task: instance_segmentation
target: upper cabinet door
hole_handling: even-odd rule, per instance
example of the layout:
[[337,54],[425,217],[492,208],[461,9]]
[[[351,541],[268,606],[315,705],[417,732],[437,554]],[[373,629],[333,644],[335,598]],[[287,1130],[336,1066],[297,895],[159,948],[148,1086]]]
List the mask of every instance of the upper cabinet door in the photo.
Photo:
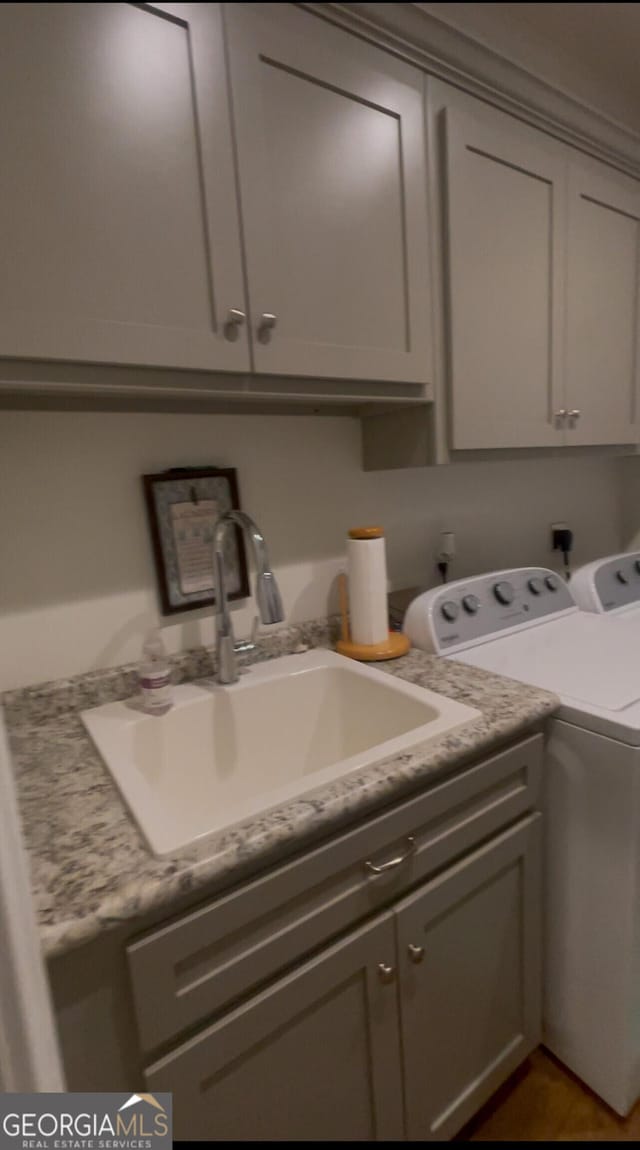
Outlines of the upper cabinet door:
[[466,110],[471,101],[454,99],[446,104],[446,211],[447,226],[450,401],[452,405],[452,446],[456,449],[548,446],[563,443],[562,419],[554,416],[562,406],[563,273],[565,257],[565,163],[562,149],[536,131],[492,109]]
[[378,380],[428,382],[431,378],[431,358],[423,76],[417,70],[290,4],[226,4],[248,282],[255,344],[255,367],[260,372]]
[[0,5],[0,154],[2,158],[0,213],[0,356],[199,368],[249,369],[247,326],[224,327],[230,307],[245,312],[240,241],[220,10],[218,4],[167,4],[144,6],[121,3]]
[[602,165],[577,156],[569,164],[569,249],[567,305],[567,443],[572,445],[634,442],[637,438],[638,330],[640,235],[640,191],[637,183]]

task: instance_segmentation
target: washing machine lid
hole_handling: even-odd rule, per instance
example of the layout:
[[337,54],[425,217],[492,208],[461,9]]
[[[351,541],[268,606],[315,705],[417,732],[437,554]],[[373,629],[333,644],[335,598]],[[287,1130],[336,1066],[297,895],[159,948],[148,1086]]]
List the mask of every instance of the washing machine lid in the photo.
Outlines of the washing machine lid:
[[591,613],[578,610],[570,587],[552,571],[542,568],[516,568],[491,572],[435,587],[419,595],[408,607],[403,627],[416,647],[551,691],[561,698],[560,715],[585,728],[596,730],[633,745],[640,745],[640,606],[615,613]]
[[579,725],[611,736],[633,745],[640,745],[640,609],[612,617],[580,612],[555,618],[528,629],[497,638],[454,654],[450,658],[551,691],[560,697],[562,705],[560,716]]

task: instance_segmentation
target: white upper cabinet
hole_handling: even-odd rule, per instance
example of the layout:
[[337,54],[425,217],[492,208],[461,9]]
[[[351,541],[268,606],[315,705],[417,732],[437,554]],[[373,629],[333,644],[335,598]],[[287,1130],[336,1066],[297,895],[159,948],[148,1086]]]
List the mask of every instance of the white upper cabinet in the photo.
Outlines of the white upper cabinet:
[[451,445],[453,449],[599,445],[637,442],[640,221],[639,183],[555,141],[544,134],[437,81],[430,81],[431,116],[438,138],[443,183],[444,279]]
[[448,363],[450,387],[452,448],[545,447],[562,442],[562,422],[554,417],[562,405],[563,278],[565,234],[565,169],[562,149],[539,132],[435,83],[429,88],[441,109],[436,127],[446,135],[445,205],[446,301],[448,316]]
[[394,381],[428,382],[431,377],[431,330],[423,73],[290,4],[227,4],[226,8],[234,114],[256,371],[270,373]]
[[569,161],[569,220],[566,383],[567,443],[579,445],[633,442],[637,440],[638,306],[638,282],[640,247],[640,193],[637,183],[606,167],[577,155]]
[[152,8],[122,3],[0,5],[0,191],[0,356],[166,366],[247,370],[250,364],[246,327],[224,328],[230,307],[246,312],[220,8],[217,4],[159,4]]
[[[311,378],[325,397],[398,401],[436,397],[436,437],[441,451],[636,443],[640,427],[638,384],[640,185],[633,180],[311,13],[292,3],[28,3],[0,5],[0,360],[21,360],[24,382],[39,380],[48,369],[32,361],[58,361],[58,382],[68,383],[64,362],[245,374],[240,382],[195,378],[194,389],[310,395],[288,377]],[[414,431],[431,434],[424,413],[402,412],[402,429],[378,428],[385,449],[397,439],[415,464]],[[156,387],[149,374],[133,372],[124,382],[134,390]],[[175,390],[189,390],[176,374]]]

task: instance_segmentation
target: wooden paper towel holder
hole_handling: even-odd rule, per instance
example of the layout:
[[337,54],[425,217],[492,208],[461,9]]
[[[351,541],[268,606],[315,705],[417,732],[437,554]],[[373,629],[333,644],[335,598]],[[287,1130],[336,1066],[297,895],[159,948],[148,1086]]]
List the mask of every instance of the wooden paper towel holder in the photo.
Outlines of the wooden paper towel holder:
[[336,645],[337,652],[348,657],[361,661],[381,661],[397,658],[406,654],[410,649],[410,640],[406,635],[400,632],[389,632],[387,639],[375,644],[361,644],[353,642],[350,637],[348,602],[347,579],[345,574],[341,574],[338,578],[341,620],[341,636]]

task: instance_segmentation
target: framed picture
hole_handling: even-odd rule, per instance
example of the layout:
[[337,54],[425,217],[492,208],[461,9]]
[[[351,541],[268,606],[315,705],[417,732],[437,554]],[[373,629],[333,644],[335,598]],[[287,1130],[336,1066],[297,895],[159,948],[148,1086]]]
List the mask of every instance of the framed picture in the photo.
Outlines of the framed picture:
[[[215,523],[226,511],[240,507],[236,470],[211,468],[174,468],[162,473],[142,476],[162,611],[166,615],[216,604],[213,554],[213,535]],[[232,600],[247,597],[249,593],[247,562],[241,530],[227,531],[224,546],[227,597]]]

